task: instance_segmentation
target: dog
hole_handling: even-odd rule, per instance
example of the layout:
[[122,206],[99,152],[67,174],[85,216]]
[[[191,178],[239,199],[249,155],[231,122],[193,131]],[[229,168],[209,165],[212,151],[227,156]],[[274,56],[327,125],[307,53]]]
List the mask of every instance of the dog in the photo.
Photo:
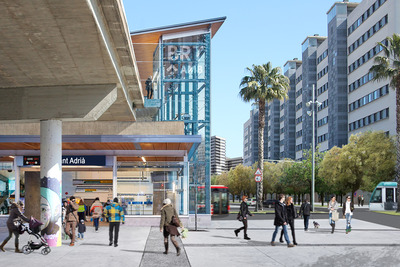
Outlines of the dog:
[[320,225],[318,222],[314,221],[313,222],[314,228],[317,229],[321,226]]

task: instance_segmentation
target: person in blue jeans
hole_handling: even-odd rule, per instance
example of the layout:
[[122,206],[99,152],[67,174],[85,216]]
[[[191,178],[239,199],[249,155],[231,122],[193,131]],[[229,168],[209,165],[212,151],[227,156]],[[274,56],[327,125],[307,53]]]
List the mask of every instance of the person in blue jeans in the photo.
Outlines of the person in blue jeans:
[[311,212],[311,203],[310,205],[309,200],[308,197],[302,205],[300,209],[300,215],[303,216],[304,220],[304,231],[308,231],[309,221],[310,216]]
[[280,194],[279,197],[279,201],[275,206],[275,218],[274,220],[275,230],[272,237],[271,245],[275,247],[275,239],[278,232],[281,226],[282,226],[284,237],[286,241],[289,248],[294,246],[290,241],[287,231],[288,218],[287,217],[284,201],[286,197],[282,194]]
[[346,218],[346,233],[347,235],[350,231],[351,233],[351,221],[353,214],[354,207],[354,203],[351,200],[351,196],[347,196],[346,199],[347,200],[343,203],[343,207],[342,209],[343,213],[343,217]]
[[337,213],[338,208],[338,204],[335,196],[332,196],[332,197],[329,203],[328,202],[329,219],[329,224],[330,224],[332,228],[331,232],[333,235],[335,228],[335,220],[332,219],[332,216],[335,211]]

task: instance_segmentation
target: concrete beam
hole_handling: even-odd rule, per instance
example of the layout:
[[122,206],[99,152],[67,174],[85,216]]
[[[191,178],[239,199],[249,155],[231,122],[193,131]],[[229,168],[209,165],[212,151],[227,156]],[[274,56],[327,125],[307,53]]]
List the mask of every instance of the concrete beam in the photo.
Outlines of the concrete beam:
[[[125,122],[109,121],[105,122],[101,121],[95,121],[93,122],[64,122],[62,131],[64,135],[145,135],[143,136],[152,135],[184,135],[184,122],[182,121],[145,122]],[[40,122],[35,122],[33,123],[0,123],[0,135],[40,135]]]
[[98,84],[94,85],[81,85],[24,87],[17,90],[13,88],[0,88],[0,105],[2,108],[0,115],[0,121],[15,121],[19,120],[30,121],[38,121],[44,119],[55,119],[75,121],[91,121],[96,120],[117,100],[117,88],[116,84]]

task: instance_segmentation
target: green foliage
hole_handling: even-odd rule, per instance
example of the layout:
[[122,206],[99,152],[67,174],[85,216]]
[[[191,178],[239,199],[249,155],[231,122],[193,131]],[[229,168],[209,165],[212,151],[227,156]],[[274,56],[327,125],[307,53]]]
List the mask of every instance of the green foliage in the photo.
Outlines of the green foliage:
[[281,191],[289,194],[300,194],[309,193],[309,182],[307,178],[307,167],[305,161],[296,162],[286,166],[283,171],[283,175],[280,180],[280,183],[285,190]]
[[[287,97],[287,92],[290,88],[289,83],[289,79],[281,73],[280,67],[272,68],[270,61],[266,64],[260,65],[253,65],[252,68],[246,68],[250,75],[243,77],[240,84],[240,90],[239,94],[243,101],[248,102],[254,101],[258,104],[259,110],[258,143],[258,156],[259,168],[263,174],[263,164],[264,160],[263,156],[264,142],[265,112],[265,108],[266,102],[269,102],[275,99],[283,99]],[[261,202],[263,193],[264,182],[257,184],[257,194],[259,202],[257,203],[256,210],[261,209],[262,211],[262,206]]]
[[[348,192],[354,192],[359,189],[370,191],[381,181],[388,181],[393,180],[395,167],[396,156],[394,139],[387,136],[382,132],[365,132],[350,136],[349,144],[342,147],[334,147],[326,153],[320,153],[318,147],[315,154],[315,191],[321,195],[334,193],[338,195],[342,195]],[[268,162],[264,162],[263,167],[263,194],[283,193],[292,195],[309,194],[311,190],[312,164],[312,155],[310,151],[306,151],[304,155],[305,160],[298,162],[288,161],[284,161],[276,163]],[[236,168],[217,176],[212,176],[212,184],[219,184],[228,186],[231,193],[235,195],[256,195],[256,183],[254,179],[254,174],[259,163],[255,163],[252,167],[240,164]]]
[[341,148],[335,147],[328,151],[321,164],[320,174],[327,181],[327,185],[340,192],[354,192],[359,189],[370,191],[381,181],[393,180],[395,161],[395,148],[393,140],[385,135],[383,132],[365,132],[350,136],[348,144]]
[[270,61],[266,64],[260,65],[253,65],[252,68],[246,68],[250,75],[243,77],[240,86],[241,89],[239,93],[241,97],[245,102],[249,102],[253,101],[258,102],[259,100],[270,101],[274,99],[282,99],[287,97],[287,92],[289,89],[289,79],[281,73],[280,67],[272,68]]
[[376,64],[371,67],[370,70],[374,75],[374,80],[378,81],[389,78],[391,81],[390,83],[391,87],[397,90],[400,90],[400,35],[395,33],[392,37],[388,37],[386,38],[389,44],[387,47],[384,43],[379,43],[383,48],[383,55],[378,55],[373,59]]

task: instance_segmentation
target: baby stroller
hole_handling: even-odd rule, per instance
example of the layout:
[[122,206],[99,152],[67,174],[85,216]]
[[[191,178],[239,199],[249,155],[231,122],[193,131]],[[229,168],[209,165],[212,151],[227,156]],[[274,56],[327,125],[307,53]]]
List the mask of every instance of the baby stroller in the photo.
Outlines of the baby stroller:
[[[42,251],[41,249],[41,254],[45,255],[50,254],[51,250],[48,244],[44,238],[40,235],[39,230],[40,232],[40,226],[44,224],[31,216],[29,223],[29,227],[25,226],[27,225],[22,225],[22,227],[23,231],[28,233],[30,236],[28,243],[28,244],[22,247],[22,252],[27,255],[31,253],[32,251],[37,250],[43,247]],[[36,237],[39,241],[40,242],[35,242],[31,240],[31,236],[32,236]]]

